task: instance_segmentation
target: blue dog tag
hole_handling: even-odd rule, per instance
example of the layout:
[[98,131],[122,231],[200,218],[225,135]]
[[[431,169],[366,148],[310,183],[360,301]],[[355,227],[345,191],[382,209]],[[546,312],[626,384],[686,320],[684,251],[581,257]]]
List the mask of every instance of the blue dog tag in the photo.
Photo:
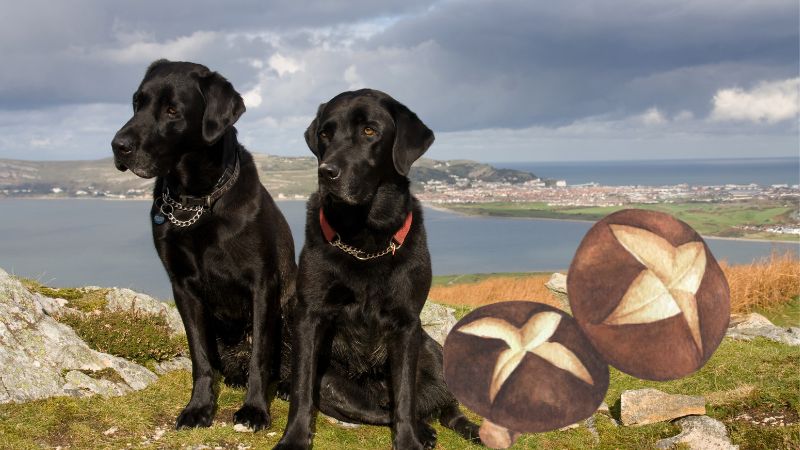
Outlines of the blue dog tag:
[[156,225],[160,225],[164,223],[165,222],[165,218],[164,216],[160,214],[157,214],[153,216],[153,223]]

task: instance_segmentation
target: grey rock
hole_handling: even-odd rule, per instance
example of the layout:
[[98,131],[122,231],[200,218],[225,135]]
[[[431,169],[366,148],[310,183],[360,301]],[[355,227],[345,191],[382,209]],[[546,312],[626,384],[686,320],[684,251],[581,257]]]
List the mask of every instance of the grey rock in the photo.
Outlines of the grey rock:
[[732,339],[749,341],[757,337],[760,337],[792,346],[800,346],[800,327],[780,327],[773,324],[765,317],[757,313],[752,313],[745,315],[732,318],[731,323],[725,335]]
[[134,311],[147,314],[162,315],[166,318],[168,324],[173,334],[185,334],[185,330],[180,316],[176,308],[147,295],[124,288],[112,288],[106,296],[106,309],[110,311]]
[[132,391],[130,387],[122,383],[116,383],[109,380],[94,378],[81,371],[74,370],[66,373],[64,377],[66,382],[62,389],[69,391],[72,395],[85,396],[96,394],[107,397],[123,395]]
[[550,278],[545,284],[545,285],[553,294],[558,300],[562,309],[568,312],[571,312],[567,291],[567,275],[560,273],[553,273]]
[[656,389],[650,388],[646,389],[624,391],[621,397],[621,421],[624,426],[641,425],[669,420],[689,415],[705,415],[705,399],[700,396],[693,396],[665,393]]
[[[69,327],[58,322],[46,313],[37,296],[29,291],[19,282],[0,269],[0,403],[21,402],[56,396],[73,395],[104,390],[109,387],[103,383],[91,383],[73,371],[98,371],[108,368],[115,370],[129,388],[135,390],[141,389],[157,379],[156,375],[139,365],[114,356],[93,350]],[[65,374],[72,373],[69,380],[65,379]]]
[[322,414],[323,416],[329,424],[345,429],[356,429],[360,428],[360,424],[345,422],[335,418]]
[[682,430],[680,434],[672,437],[660,440],[656,443],[656,447],[660,449],[667,449],[674,448],[680,445],[687,447],[691,450],[738,450],[739,446],[731,443],[728,437],[727,431],[723,423],[707,416],[687,416],[675,422]]
[[454,314],[455,310],[450,308],[427,300],[420,314],[420,318],[423,329],[435,340],[443,346],[447,335],[457,322]]
[[190,359],[186,357],[179,356],[167,361],[163,361],[155,364],[154,370],[157,374],[162,375],[168,372],[180,370],[191,371],[192,369],[192,364]]

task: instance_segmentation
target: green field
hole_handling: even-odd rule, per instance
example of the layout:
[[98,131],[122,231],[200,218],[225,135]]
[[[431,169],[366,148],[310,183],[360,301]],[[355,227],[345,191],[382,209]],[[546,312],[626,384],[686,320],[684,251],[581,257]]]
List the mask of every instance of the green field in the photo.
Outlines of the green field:
[[447,205],[447,208],[458,212],[473,215],[583,220],[595,221],[613,212],[628,208],[646,209],[668,213],[686,222],[702,234],[709,236],[798,241],[798,236],[749,232],[733,227],[747,225],[793,224],[792,216],[798,214],[798,205],[771,201],[753,201],[746,202],[707,203],[703,202],[668,203],[652,204],[637,204],[608,207],[554,207],[542,202],[497,202]]

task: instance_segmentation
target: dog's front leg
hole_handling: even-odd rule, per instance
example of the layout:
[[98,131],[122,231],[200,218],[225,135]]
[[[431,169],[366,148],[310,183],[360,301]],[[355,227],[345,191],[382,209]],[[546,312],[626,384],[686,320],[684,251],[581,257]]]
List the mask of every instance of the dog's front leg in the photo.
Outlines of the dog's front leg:
[[419,350],[421,343],[422,331],[419,319],[409,318],[393,331],[390,341],[389,358],[392,393],[393,418],[392,422],[393,448],[399,450],[433,448],[436,442],[435,431],[426,424],[419,422],[416,409],[416,379]]
[[176,429],[202,427],[207,427],[211,425],[215,413],[216,405],[215,380],[214,369],[212,365],[212,359],[216,359],[216,349],[212,342],[215,338],[209,334],[204,304],[199,298],[183,287],[173,286],[174,297],[186,331],[192,363],[192,373],[193,385],[191,399],[176,420]]
[[314,398],[316,394],[317,379],[318,354],[321,341],[325,334],[326,330],[321,314],[307,305],[299,305],[295,308],[292,334],[292,384],[290,392],[290,403],[288,419],[284,434],[274,450],[285,450],[306,449],[310,448],[312,437],[312,428],[314,417]]
[[270,379],[270,371],[279,326],[277,320],[281,314],[277,310],[279,290],[276,282],[268,286],[266,282],[254,292],[253,299],[252,350],[248,374],[247,394],[244,405],[233,415],[234,423],[244,425],[256,431],[268,428],[271,422],[271,418],[267,401],[267,392]]

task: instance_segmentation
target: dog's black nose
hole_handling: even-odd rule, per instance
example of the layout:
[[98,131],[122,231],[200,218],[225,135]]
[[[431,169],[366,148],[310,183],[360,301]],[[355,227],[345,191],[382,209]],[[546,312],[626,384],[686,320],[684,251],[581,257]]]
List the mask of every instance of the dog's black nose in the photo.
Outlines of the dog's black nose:
[[335,180],[340,176],[341,170],[337,165],[333,164],[326,163],[322,163],[319,167],[318,172],[320,176],[325,177],[331,180]]
[[134,147],[133,141],[129,138],[124,136],[115,136],[111,144],[113,150],[121,154],[125,155],[129,154],[133,151]]

